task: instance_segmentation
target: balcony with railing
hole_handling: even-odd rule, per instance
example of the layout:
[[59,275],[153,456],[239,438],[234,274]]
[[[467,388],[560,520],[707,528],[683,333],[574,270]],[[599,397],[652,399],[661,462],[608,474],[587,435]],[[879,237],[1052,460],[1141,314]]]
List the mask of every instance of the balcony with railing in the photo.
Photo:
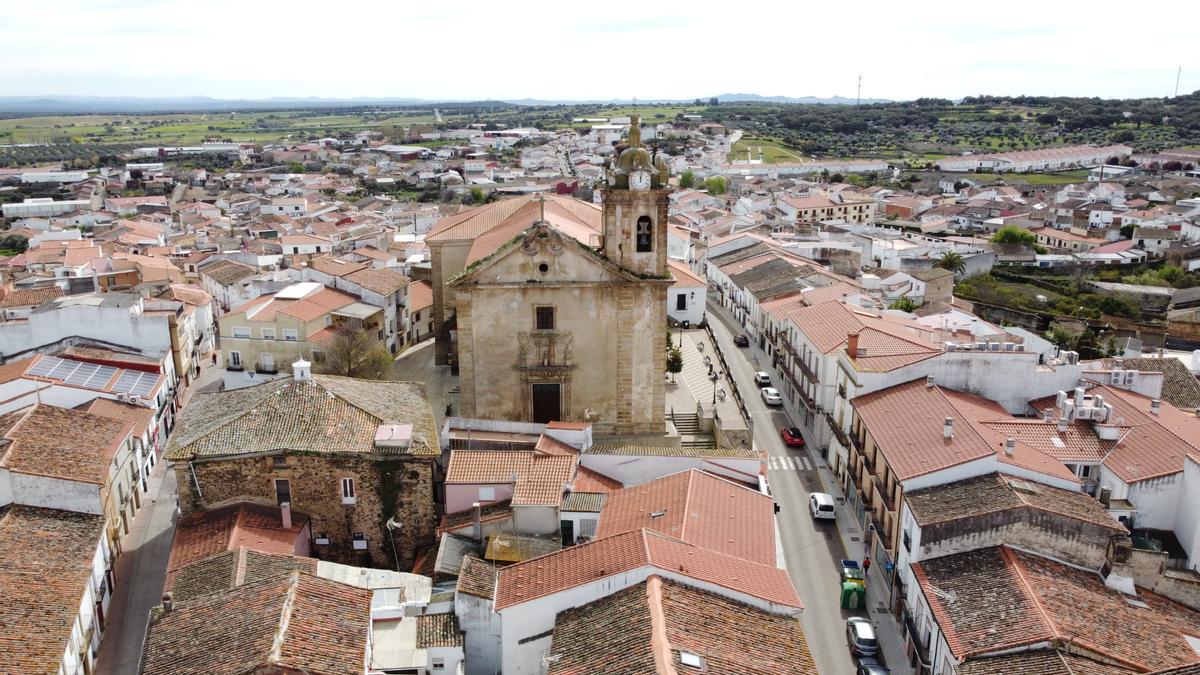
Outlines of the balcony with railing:
[[880,499],[887,510],[891,512],[895,512],[895,503],[891,491],[887,489],[886,483],[872,471],[871,479],[874,484],[876,492],[880,495]]

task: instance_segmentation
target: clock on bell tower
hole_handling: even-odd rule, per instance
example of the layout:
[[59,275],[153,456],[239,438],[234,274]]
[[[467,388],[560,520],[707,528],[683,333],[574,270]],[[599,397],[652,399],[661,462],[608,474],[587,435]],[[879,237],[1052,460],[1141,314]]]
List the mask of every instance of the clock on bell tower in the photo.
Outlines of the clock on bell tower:
[[664,158],[656,153],[652,154],[641,145],[639,117],[635,115],[631,119],[628,144],[617,146],[617,152],[608,170],[608,187],[603,192],[604,254],[608,259],[641,276],[667,278],[669,274],[667,263],[667,218],[670,189],[668,182],[669,171]]

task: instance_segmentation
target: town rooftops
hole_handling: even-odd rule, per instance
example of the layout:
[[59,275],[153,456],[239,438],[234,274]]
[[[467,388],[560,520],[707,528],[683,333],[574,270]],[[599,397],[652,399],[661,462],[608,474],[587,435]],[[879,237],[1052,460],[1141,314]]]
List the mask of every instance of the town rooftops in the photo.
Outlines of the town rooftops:
[[[462,240],[474,240],[497,227],[512,226],[512,233],[497,242],[492,249],[539,220],[545,220],[554,226],[576,230],[581,226],[597,233],[601,232],[601,209],[593,204],[575,199],[551,195],[528,195],[502,200],[479,207],[465,210],[439,220],[426,237],[427,242]],[[488,251],[472,257],[476,259],[484,257]]]
[[176,602],[170,610],[159,608],[152,611],[146,636],[141,667],[141,675],[177,675],[254,672],[261,668],[276,671],[360,675],[365,670],[372,592],[323,579],[305,572],[295,571],[285,575],[239,586],[228,591]]
[[595,536],[601,538],[641,528],[648,528],[705,548],[768,565],[776,564],[773,501],[769,496],[706,472],[692,469],[667,476],[639,485],[618,490],[607,495]]
[[32,288],[0,289],[0,308],[27,307],[34,307],[48,300],[52,300],[63,296],[63,290],[57,286],[44,286]]
[[710,448],[630,445],[611,443],[598,443],[587,449],[584,454],[644,456],[679,457],[737,458],[742,459],[757,459],[758,455],[753,449],[745,448],[716,447]]
[[1134,672],[1159,672],[1173,667],[1200,665],[1200,653],[1194,643],[1196,626],[1200,626],[1200,613],[1140,588],[1136,599],[1108,587],[1099,574],[1005,547],[992,547],[913,563],[913,573],[957,661],[1046,643],[1071,644],[1071,652],[1121,664]]
[[292,526],[284,529],[280,508],[248,503],[240,503],[213,510],[194,513],[183,518],[177,526],[167,567],[166,588],[170,588],[176,573],[185,566],[223,552],[243,547],[259,553],[289,555],[296,553],[304,529],[308,517],[295,512],[291,514]]
[[105,518],[101,516],[16,505],[0,506],[0,592],[3,598],[0,611],[0,671],[15,673],[58,673],[70,640],[72,629],[80,612],[80,600],[91,579],[93,561],[105,529]]
[[496,611],[570,589],[582,584],[643,569],[654,570],[671,577],[691,578],[697,581],[723,587],[732,592],[778,606],[800,609],[802,605],[785,570],[706,549],[645,528],[592,541],[502,568],[496,585],[495,604]]
[[[435,457],[440,454],[437,433],[423,384],[410,382],[371,381],[327,375],[314,375],[309,382],[297,382],[292,378],[283,378],[254,386],[223,392],[198,393],[181,414],[166,453],[167,460],[182,461],[296,451],[329,454],[352,453],[371,455],[400,455]],[[375,445],[376,429],[382,424],[413,424],[413,440],[407,448],[380,448]]]
[[411,283],[408,288],[409,296],[409,304],[408,308],[411,313],[421,311],[432,306],[433,302],[433,296],[432,285],[427,281],[422,280]]
[[1062,489],[1039,483],[1032,483],[996,473],[992,473],[929,488],[907,492],[905,496],[906,503],[921,526],[1015,509],[1030,508],[1108,527],[1119,533],[1126,531],[1096,499],[1082,492]]
[[132,431],[132,423],[91,414],[78,410],[39,404],[0,417],[0,435],[9,442],[0,448],[0,466],[13,472],[99,485],[105,485],[113,458]]
[[184,601],[201,596],[224,592],[242,585],[286,575],[295,569],[313,574],[318,572],[318,561],[313,558],[294,556],[289,553],[274,554],[255,550],[243,545],[204,558],[200,558],[169,572],[164,590],[169,590],[176,600]]
[[221,286],[229,286],[246,278],[256,274],[256,270],[249,265],[226,259],[222,259],[199,267],[198,271],[200,275],[208,277]]
[[684,264],[678,261],[672,259],[667,261],[670,267],[670,272],[675,280],[674,287],[707,287],[707,281],[697,275],[693,272]]
[[736,673],[750,675],[815,675],[817,671],[797,617],[777,615],[652,574],[646,581],[589,603],[561,612],[556,619],[550,651],[559,657],[549,665],[549,675],[577,675],[612,672],[614,664],[620,664],[620,672],[638,675],[689,671],[696,666],[682,661],[697,656],[704,670],[715,673]]
[[[1127,358],[1117,359],[1107,358],[1102,360],[1103,368],[1133,370],[1144,372],[1160,372],[1164,374],[1161,396],[1162,400],[1181,409],[1193,409],[1200,408],[1200,383],[1185,364],[1177,358]],[[1194,290],[1200,291],[1200,287]]]
[[564,486],[574,478],[578,461],[576,456],[543,454],[528,450],[459,450],[451,451],[445,484],[514,484],[512,502],[514,506],[527,505],[560,505],[563,497]]

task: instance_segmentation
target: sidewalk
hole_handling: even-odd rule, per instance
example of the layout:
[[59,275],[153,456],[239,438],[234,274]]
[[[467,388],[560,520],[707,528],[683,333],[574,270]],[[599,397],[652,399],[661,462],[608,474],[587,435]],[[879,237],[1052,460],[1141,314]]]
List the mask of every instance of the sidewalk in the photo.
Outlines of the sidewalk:
[[95,675],[119,675],[137,671],[150,608],[159,605],[175,528],[176,498],[176,478],[165,460],[160,459],[150,478],[146,495],[149,499],[134,518],[130,531],[122,542],[123,551],[114,568],[115,588],[106,616],[106,630],[96,662]]

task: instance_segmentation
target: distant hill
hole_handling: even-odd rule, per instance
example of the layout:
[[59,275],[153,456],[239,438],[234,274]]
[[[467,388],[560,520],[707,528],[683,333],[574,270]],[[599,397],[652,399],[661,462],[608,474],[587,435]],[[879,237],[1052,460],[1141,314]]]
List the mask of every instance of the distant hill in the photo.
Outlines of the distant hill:
[[[259,99],[221,99],[202,96],[180,97],[112,97],[57,95],[36,96],[0,96],[0,115],[13,116],[47,114],[88,114],[204,112],[358,107],[363,106],[425,106],[441,104],[459,106],[487,105],[492,106],[507,104],[527,106],[576,105],[691,104],[695,99],[630,99],[556,100],[527,98],[496,101],[447,100],[386,97],[335,98],[311,97],[278,97]],[[724,94],[716,97],[721,102],[760,102],[802,104],[853,104],[855,100],[842,97],[821,98],[817,97],[794,98],[782,96],[764,96],[756,94]],[[891,102],[883,99],[863,99],[863,104]],[[705,102],[711,97],[701,97]]]

